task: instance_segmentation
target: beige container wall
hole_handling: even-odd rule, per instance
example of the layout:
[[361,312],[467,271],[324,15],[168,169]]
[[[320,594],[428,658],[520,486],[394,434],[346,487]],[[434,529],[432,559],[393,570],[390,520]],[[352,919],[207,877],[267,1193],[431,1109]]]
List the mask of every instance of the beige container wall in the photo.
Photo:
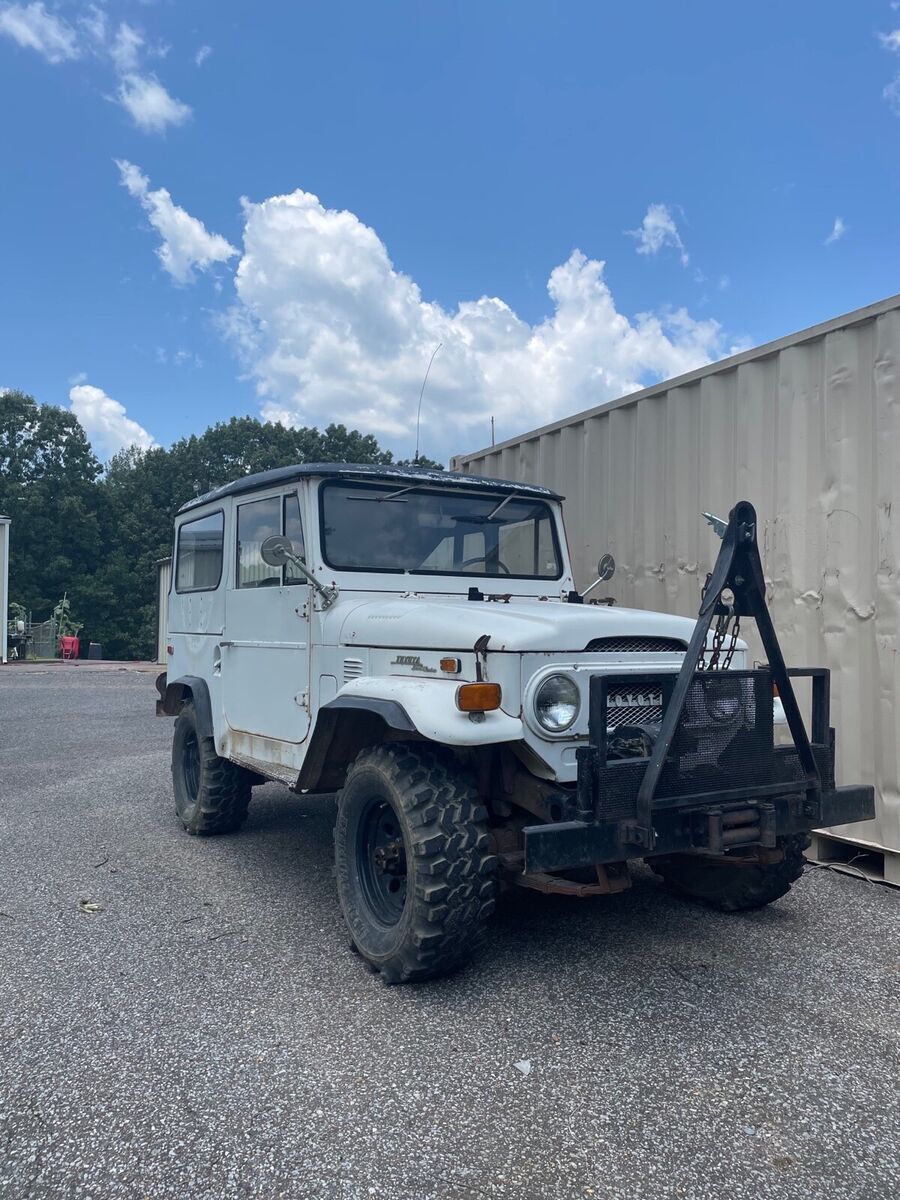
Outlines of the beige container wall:
[[[900,852],[900,667],[898,663],[900,583],[900,296],[486,450],[453,459],[457,470],[545,484],[566,496],[567,531],[577,579],[582,587],[592,581],[600,554],[611,551],[618,570],[606,590],[621,605],[696,615],[702,585],[720,544],[699,514],[705,510],[725,516],[737,499],[750,499],[759,513],[759,538],[772,613],[789,666],[825,665],[832,671],[832,721],[838,732],[838,781],[875,783],[878,795],[877,820],[835,829],[837,835]],[[755,654],[755,631],[748,639]]]

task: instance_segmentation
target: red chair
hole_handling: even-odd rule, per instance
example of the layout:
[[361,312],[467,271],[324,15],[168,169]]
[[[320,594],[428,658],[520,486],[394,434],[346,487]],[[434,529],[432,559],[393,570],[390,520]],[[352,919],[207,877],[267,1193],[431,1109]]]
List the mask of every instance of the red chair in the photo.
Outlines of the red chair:
[[76,636],[61,636],[59,639],[59,648],[62,660],[72,660],[77,659],[79,652],[79,638]]

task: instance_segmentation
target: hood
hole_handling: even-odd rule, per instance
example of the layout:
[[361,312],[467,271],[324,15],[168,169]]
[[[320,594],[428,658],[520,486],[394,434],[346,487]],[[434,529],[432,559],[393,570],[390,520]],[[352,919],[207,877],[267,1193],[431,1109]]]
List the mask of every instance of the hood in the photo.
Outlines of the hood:
[[342,620],[338,642],[348,645],[455,651],[470,651],[478,637],[490,635],[489,652],[583,651],[594,638],[628,636],[662,636],[689,640],[696,622],[692,619],[642,610],[526,599],[514,600],[508,604],[428,596],[364,601],[354,605]]

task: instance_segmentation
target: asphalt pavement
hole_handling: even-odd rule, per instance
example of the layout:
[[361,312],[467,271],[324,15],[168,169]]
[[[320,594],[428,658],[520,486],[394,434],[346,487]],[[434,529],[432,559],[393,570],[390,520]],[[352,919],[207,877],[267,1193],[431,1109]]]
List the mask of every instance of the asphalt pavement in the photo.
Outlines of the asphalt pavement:
[[812,868],[786,899],[757,913],[725,917],[673,898],[641,867],[630,892],[587,902],[519,893],[504,900],[479,959],[454,978],[415,987],[386,987],[350,952],[332,880],[332,801],[298,799],[276,784],[255,789],[249,822],[240,835],[203,841],[185,836],[174,816],[168,759],[172,720],[154,717],[153,672],[79,666],[0,670],[0,1198],[45,1198],[407,1200],[614,1198],[882,1198],[900,1193],[900,891]]

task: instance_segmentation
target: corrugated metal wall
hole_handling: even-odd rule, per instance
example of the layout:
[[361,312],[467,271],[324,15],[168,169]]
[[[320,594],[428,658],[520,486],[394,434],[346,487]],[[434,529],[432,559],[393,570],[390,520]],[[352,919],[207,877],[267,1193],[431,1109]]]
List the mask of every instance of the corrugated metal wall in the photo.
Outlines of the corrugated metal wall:
[[704,509],[725,516],[736,499],[751,499],[760,516],[759,536],[771,608],[789,666],[827,665],[832,671],[832,719],[838,731],[838,771],[841,781],[875,782],[879,795],[878,819],[834,832],[900,852],[900,666],[898,660],[900,597],[900,296],[488,449],[454,458],[455,469],[546,484],[565,495],[569,541],[578,580],[584,586],[594,578],[596,559],[608,549],[617,559],[617,572],[607,589],[619,604],[696,615],[700,587],[720,545],[699,515]]

